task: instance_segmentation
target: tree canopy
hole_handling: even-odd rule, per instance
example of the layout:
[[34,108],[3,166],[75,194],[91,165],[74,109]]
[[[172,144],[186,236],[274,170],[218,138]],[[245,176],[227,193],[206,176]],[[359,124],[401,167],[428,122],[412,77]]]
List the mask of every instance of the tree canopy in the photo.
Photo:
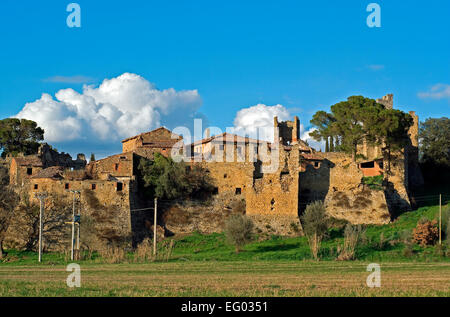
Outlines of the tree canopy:
[[450,119],[446,117],[440,118],[428,118],[425,122],[421,122],[419,133],[420,147],[421,161],[425,163],[450,167]]
[[153,160],[142,158],[138,167],[139,173],[145,189],[146,195],[163,199],[176,199],[190,197],[195,198],[199,198],[212,192],[213,188],[211,179],[206,170],[198,166],[189,167],[183,162],[178,163],[174,161],[169,157],[166,157],[159,153],[155,153]]
[[9,118],[0,120],[0,147],[2,151],[1,155],[3,158],[10,154],[14,156],[21,153],[28,155],[37,153],[39,146],[39,141],[44,140],[44,130],[37,125],[35,121],[24,119]]
[[398,110],[388,109],[383,106],[372,99],[361,96],[351,96],[347,100],[331,106],[331,114],[324,111],[317,111],[310,122],[315,126],[317,130],[310,134],[315,140],[330,142],[325,149],[341,151],[352,154],[354,160],[356,159],[358,146],[364,142],[374,145],[383,145],[388,151],[401,148],[407,142],[407,132],[413,121],[412,117],[408,114]]

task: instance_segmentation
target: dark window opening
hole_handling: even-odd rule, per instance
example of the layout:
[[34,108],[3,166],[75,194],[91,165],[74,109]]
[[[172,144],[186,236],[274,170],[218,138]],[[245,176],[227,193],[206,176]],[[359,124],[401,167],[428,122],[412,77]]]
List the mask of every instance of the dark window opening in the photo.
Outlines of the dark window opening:
[[27,175],[32,175],[32,168],[27,168]]
[[126,156],[121,156],[120,158],[121,160],[125,160],[126,158]]
[[70,184],[69,183],[65,183],[65,188],[67,191],[70,187]]
[[219,194],[218,193],[218,187],[214,187],[213,192],[212,194],[215,195]]
[[118,190],[116,191],[122,191],[123,189],[123,183],[118,182],[117,185],[116,189]]
[[237,195],[241,195],[241,188],[236,188],[235,193]]
[[374,168],[374,161],[369,162],[361,163],[361,168]]
[[38,188],[38,184],[34,184],[34,189],[37,190]]
[[91,187],[92,190],[95,190],[96,188],[96,184],[92,184]]
[[118,171],[119,167],[119,165],[117,162],[115,165],[115,171]]
[[275,202],[274,198],[272,198],[271,203],[271,211],[275,210],[274,209],[274,206]]
[[224,174],[224,178],[227,178],[227,174]]
[[314,166],[317,167],[319,167],[319,162],[315,161],[317,162],[314,162]]

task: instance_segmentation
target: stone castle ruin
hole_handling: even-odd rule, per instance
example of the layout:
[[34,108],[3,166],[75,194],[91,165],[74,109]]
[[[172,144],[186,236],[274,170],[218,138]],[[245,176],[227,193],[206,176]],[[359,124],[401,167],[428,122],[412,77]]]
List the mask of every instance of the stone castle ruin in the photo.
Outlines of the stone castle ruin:
[[[141,158],[152,159],[155,152],[168,156],[175,152],[184,152],[186,161],[191,165],[198,164],[208,171],[214,182],[214,195],[231,195],[245,200],[245,213],[254,219],[257,225],[274,227],[279,232],[286,232],[288,227],[299,223],[299,215],[309,203],[318,200],[324,201],[328,213],[335,218],[344,219],[355,224],[384,224],[390,222],[396,209],[407,210],[411,208],[410,188],[423,182],[418,165],[418,116],[411,112],[415,124],[409,130],[410,141],[403,151],[391,154],[391,173],[386,175],[386,160],[381,149],[364,144],[358,150],[365,157],[354,163],[351,156],[345,153],[317,151],[300,139],[300,123],[297,116],[291,121],[280,122],[274,117],[274,139],[272,143],[228,133],[212,136],[206,133],[206,138],[187,145],[183,144],[183,138],[162,127],[124,140],[122,153],[87,163],[82,153],[74,160],[67,154],[57,152],[44,143],[36,155],[12,158],[10,164],[10,183],[20,192],[27,193],[33,200],[35,193],[44,191],[64,195],[71,199],[70,190],[79,190],[82,194],[83,212],[93,212],[92,200],[94,196],[97,205],[117,208],[118,229],[121,234],[131,236],[136,240],[146,232],[149,213],[139,209],[147,206],[138,193],[138,165]],[[383,188],[372,188],[363,183],[363,177],[383,175]],[[393,108],[393,95],[388,95],[376,101],[387,107]]]

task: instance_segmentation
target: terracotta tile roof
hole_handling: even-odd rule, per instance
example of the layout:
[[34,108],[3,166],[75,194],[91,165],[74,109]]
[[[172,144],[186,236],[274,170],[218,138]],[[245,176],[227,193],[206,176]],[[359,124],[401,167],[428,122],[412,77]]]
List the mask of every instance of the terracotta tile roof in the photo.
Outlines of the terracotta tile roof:
[[59,178],[63,178],[62,173],[63,175],[64,169],[64,167],[58,166],[51,166],[53,167],[49,167],[40,171],[35,175],[30,178],[36,179],[39,178],[54,178],[52,179]]
[[197,141],[191,144],[192,145],[196,145],[201,144],[208,143],[212,141],[221,142],[229,142],[248,143],[268,143],[270,142],[250,138],[248,137],[243,137],[235,134],[231,134],[226,132],[224,133],[207,138]]
[[27,166],[32,165],[30,166],[35,166],[40,167],[38,166],[43,166],[43,163],[41,159],[36,155],[28,155],[30,156],[18,157],[13,158],[19,166]]
[[158,148],[170,148],[174,146],[180,140],[175,139],[174,140],[168,141],[155,141],[143,142],[143,146],[145,147]]
[[160,127],[151,131],[142,133],[138,135],[127,138],[123,140],[122,139],[122,143],[126,142],[130,140],[135,139],[140,137],[143,138],[145,144],[145,142],[147,137],[151,136],[154,133],[160,130],[165,130],[170,133],[174,136],[176,137],[174,140],[181,138],[181,136],[173,133],[171,131],[164,127]]
[[115,157],[126,157],[126,159],[132,159],[133,152],[132,151],[128,151],[128,152],[121,153],[112,155],[104,158],[93,161],[92,163],[99,162],[105,160],[111,159]]

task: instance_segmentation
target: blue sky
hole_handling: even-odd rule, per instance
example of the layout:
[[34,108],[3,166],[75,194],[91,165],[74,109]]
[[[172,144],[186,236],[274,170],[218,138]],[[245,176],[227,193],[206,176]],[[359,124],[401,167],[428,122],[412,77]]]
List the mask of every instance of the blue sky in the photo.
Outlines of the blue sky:
[[[154,84],[156,89],[197,90],[201,102],[194,111],[207,119],[208,123],[222,128],[231,127],[238,111],[259,104],[271,105],[282,104],[292,115],[298,115],[307,129],[313,113],[356,94],[376,98],[392,92],[395,96],[395,107],[404,111],[415,110],[420,118],[449,116],[450,110],[450,18],[450,2],[446,0],[408,1],[392,0],[388,1],[264,1],[235,0],[219,1],[143,1],[135,0],[121,1],[75,0],[81,7],[82,28],[68,28],[66,7],[71,1],[56,0],[28,1],[2,0],[0,7],[0,114],[2,118],[16,115],[29,103],[40,99],[43,92],[53,96],[62,89],[71,88],[82,94],[82,84],[100,85],[104,79],[117,77],[124,73],[134,73]],[[120,141],[94,141],[82,135],[69,141],[54,142],[58,149],[72,153],[98,151],[100,156],[120,150]],[[366,24],[366,7],[371,2],[377,2],[381,7],[381,28],[369,28]],[[170,122],[161,121],[165,125],[170,126]]]

